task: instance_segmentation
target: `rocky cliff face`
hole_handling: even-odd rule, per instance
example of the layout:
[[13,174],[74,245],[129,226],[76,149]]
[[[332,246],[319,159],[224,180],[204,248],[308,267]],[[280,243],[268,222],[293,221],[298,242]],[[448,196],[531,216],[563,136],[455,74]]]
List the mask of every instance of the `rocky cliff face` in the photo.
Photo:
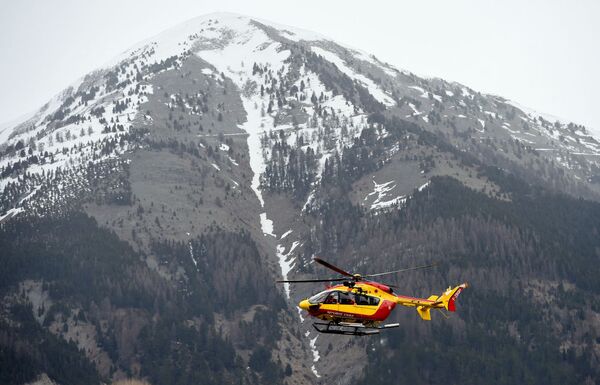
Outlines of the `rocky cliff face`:
[[[598,287],[593,278],[598,254],[598,212],[600,143],[581,125],[550,119],[497,96],[481,94],[462,85],[438,79],[423,79],[310,32],[230,14],[215,14],[196,18],[147,40],[67,88],[26,121],[0,131],[0,212],[2,257],[7,266],[2,283],[3,353],[16,369],[6,375],[7,383],[25,383],[44,373],[59,384],[105,381],[126,376],[146,377],[153,383],[228,382],[255,383],[347,383],[357,380],[403,378],[409,383],[418,372],[424,382],[435,383],[460,366],[479,345],[509,344],[489,370],[503,370],[515,364],[518,377],[497,377],[498,381],[538,380],[542,370],[525,362],[531,351],[543,355],[540,365],[556,365],[549,378],[559,381],[578,371],[577,380],[593,379],[598,353]],[[407,293],[430,294],[461,278],[474,282],[473,295],[456,318],[423,325],[411,314],[396,315],[407,326],[398,334],[370,340],[317,336],[294,304],[318,287],[276,287],[275,278],[319,274],[310,261],[316,252],[361,272],[387,270],[434,259],[445,261],[439,271],[401,277]],[[494,352],[484,350],[477,366],[459,370],[460,379],[479,378]],[[411,373],[399,377],[394,360],[406,361]],[[64,369],[51,359],[56,353],[73,358]],[[423,369],[413,361],[422,354],[434,357]],[[523,358],[523,367],[510,360]]]

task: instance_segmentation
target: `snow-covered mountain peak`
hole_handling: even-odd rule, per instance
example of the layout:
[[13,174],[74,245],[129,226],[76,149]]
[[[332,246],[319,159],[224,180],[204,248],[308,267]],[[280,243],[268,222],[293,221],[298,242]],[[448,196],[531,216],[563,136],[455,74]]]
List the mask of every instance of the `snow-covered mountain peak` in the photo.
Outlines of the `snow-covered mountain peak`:
[[274,29],[283,37],[293,41],[308,40],[327,40],[324,36],[297,28],[278,24],[264,20],[233,13],[217,12],[195,17],[162,32],[137,44],[109,62],[107,66],[114,65],[147,47],[153,47],[155,51],[154,60],[160,61],[174,55],[177,55],[188,49],[193,51],[198,48],[212,44],[223,47],[231,43],[243,44],[243,36],[249,38],[251,34],[260,33],[260,28],[255,24],[259,23]]
[[[153,124],[156,131],[165,129],[156,120],[156,106],[167,105],[172,112],[178,103],[182,111],[195,116],[235,114],[234,126],[247,134],[250,165],[254,174],[251,186],[262,204],[262,185],[285,185],[284,175],[270,173],[274,160],[284,156],[278,162],[289,162],[289,148],[302,152],[317,165],[309,179],[315,188],[328,161],[350,146],[368,124],[369,115],[383,112],[419,125],[426,130],[443,135],[457,148],[484,158],[491,152],[524,167],[538,164],[522,155],[532,153],[558,165],[578,180],[596,181],[600,143],[583,126],[549,120],[500,97],[481,94],[460,84],[436,78],[424,79],[381,62],[367,53],[341,45],[319,34],[233,13],[214,13],[193,18],[137,44],[97,70],[74,82],[26,120],[0,130],[0,190],[13,189],[0,209],[16,208],[41,183],[39,178],[51,179],[54,173],[120,158],[140,144],[137,135]],[[235,85],[242,111],[231,108],[223,101],[212,111],[198,100],[207,98],[228,81]],[[158,78],[171,71],[180,72],[179,89],[169,94]],[[192,86],[202,79],[211,87],[204,89]],[[193,69],[181,70],[193,62]],[[384,138],[387,132],[381,129],[379,136]]]

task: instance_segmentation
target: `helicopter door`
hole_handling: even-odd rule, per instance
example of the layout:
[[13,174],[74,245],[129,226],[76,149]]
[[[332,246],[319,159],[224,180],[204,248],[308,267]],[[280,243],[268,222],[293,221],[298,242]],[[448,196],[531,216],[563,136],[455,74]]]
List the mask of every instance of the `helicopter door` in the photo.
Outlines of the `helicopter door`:
[[321,305],[321,309],[323,310],[338,311],[339,299],[338,293],[337,291],[333,291],[325,298]]
[[374,314],[377,310],[379,302],[379,298],[374,297],[361,294],[355,293],[354,300],[355,298],[355,307],[357,314],[364,316],[370,316]]
[[354,310],[355,305],[354,294],[350,292],[340,292],[339,295],[339,308],[338,308],[340,312],[349,313],[355,313],[355,308]]

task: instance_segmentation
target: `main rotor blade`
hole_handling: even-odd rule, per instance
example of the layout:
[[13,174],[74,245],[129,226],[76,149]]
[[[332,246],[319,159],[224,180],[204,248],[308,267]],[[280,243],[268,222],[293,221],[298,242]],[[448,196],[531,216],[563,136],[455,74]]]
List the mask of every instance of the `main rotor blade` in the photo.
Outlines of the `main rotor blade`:
[[379,273],[364,275],[362,276],[365,277],[374,277],[397,273],[401,272],[417,270],[422,269],[429,268],[433,267],[437,265],[437,263],[432,263],[432,264],[414,267],[401,269],[397,270]]
[[346,280],[346,278],[333,278],[329,279],[317,279],[297,280],[277,280],[276,283],[299,283],[320,282],[338,282]]
[[332,270],[341,274],[349,277],[353,277],[353,275],[321,259],[317,257],[314,257],[313,260],[318,263]]

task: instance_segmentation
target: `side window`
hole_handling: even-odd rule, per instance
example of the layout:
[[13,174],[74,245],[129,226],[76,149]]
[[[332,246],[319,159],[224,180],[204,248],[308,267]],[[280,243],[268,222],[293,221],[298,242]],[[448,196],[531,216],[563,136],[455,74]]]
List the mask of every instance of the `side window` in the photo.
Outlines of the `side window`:
[[356,303],[357,305],[370,306],[375,306],[379,304],[379,298],[365,295],[361,295],[357,294],[355,296]]
[[[334,292],[329,295],[325,303],[329,304],[338,303],[342,305],[354,305],[354,304],[362,306],[378,306],[380,299],[376,297],[369,296],[362,294],[358,294],[347,292]],[[329,302],[334,300],[338,302]]]
[[356,294],[355,296],[356,304],[359,305],[370,305],[369,298],[368,296]]
[[339,303],[343,305],[353,305],[354,303],[354,294],[352,293],[344,292],[340,292],[339,295]]

